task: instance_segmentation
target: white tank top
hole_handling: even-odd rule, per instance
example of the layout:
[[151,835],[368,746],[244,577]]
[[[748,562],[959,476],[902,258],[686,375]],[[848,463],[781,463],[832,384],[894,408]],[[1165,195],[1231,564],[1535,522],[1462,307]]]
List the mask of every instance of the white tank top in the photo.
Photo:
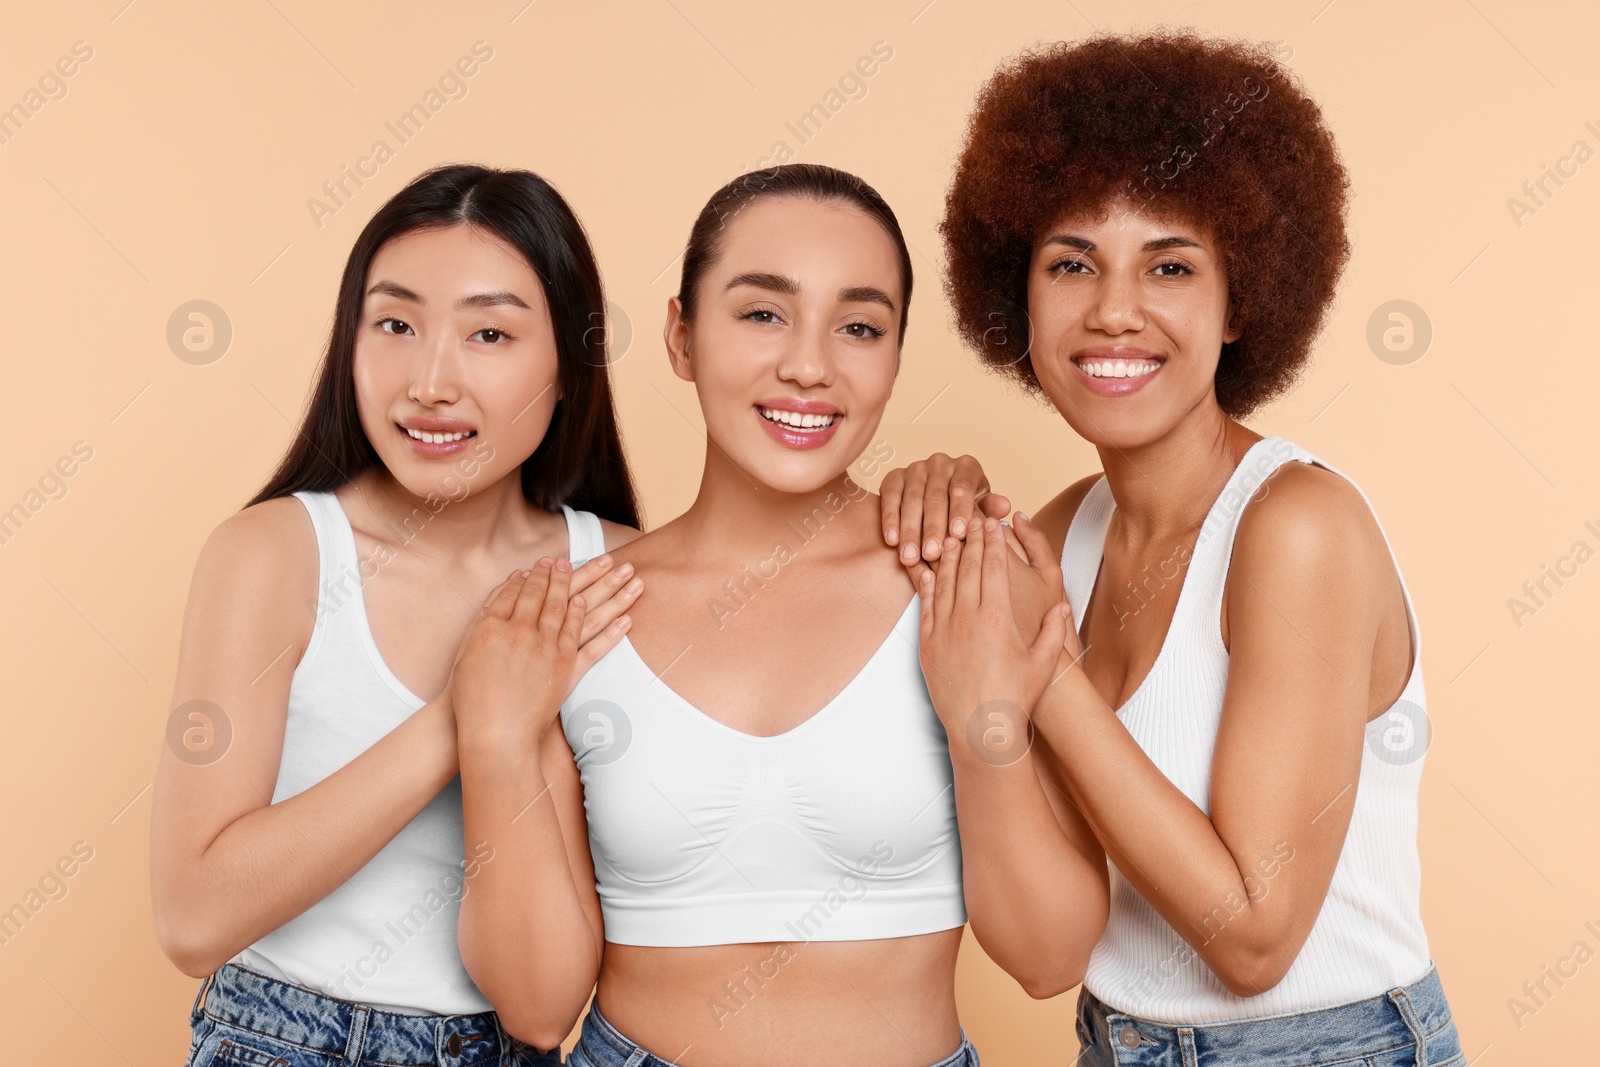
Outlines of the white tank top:
[[[458,776],[344,884],[300,915],[240,952],[231,961],[278,979],[387,1011],[417,1014],[467,1014],[492,1010],[467,973],[457,949],[457,922],[467,866],[493,861],[487,846],[466,855],[460,781]],[[370,629],[362,592],[362,571],[352,527],[333,492],[293,493],[307,507],[315,532],[319,557],[318,599],[313,633],[291,682],[280,770],[272,798],[274,804],[312,787],[357,757],[427,702],[402,684],[381,657]],[[602,528],[596,516],[563,507],[575,564],[604,551]]]
[[589,670],[562,708],[562,723],[579,768],[606,941],[647,946],[697,946],[757,942],[835,941],[902,937],[961,927],[966,920],[950,758],[945,734],[927,693],[918,655],[919,601],[915,596],[862,670],[822,709],[790,731],[767,737],[745,734],[708,717],[669,688],[640,658],[627,637]]
[[[1282,982],[1257,997],[1236,997],[1113,865],[1109,922],[1092,955],[1083,985],[1113,1009],[1157,1022],[1199,1024],[1326,1008],[1378,995],[1423,977],[1432,964],[1419,910],[1420,866],[1417,844],[1417,794],[1428,738],[1419,631],[1409,592],[1401,579],[1415,662],[1400,699],[1368,725],[1351,821],[1322,909],[1299,955]],[[1235,534],[1245,505],[1271,471],[1290,460],[1316,464],[1347,477],[1304,449],[1279,437],[1267,437],[1250,447],[1209,511],[1186,569],[1169,631],[1148,676],[1116,714],[1148,756],[1174,785],[1208,815],[1213,753],[1228,676],[1229,655],[1220,635],[1221,606]],[[1104,476],[1088,492],[1070,525],[1062,560],[1066,589],[1079,628],[1097,577],[1115,504]],[[1255,878],[1271,892],[1271,878],[1295,844],[1288,840],[1286,851],[1263,859]],[[1213,935],[1221,933],[1241,902],[1220,904]]]

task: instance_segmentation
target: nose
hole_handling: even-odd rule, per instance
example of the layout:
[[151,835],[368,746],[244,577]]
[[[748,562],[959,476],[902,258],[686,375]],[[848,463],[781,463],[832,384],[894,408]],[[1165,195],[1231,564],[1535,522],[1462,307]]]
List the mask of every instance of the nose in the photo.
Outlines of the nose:
[[1137,332],[1146,324],[1137,277],[1133,270],[1106,269],[1101,275],[1085,319],[1085,327],[1113,336],[1126,332]]
[[455,340],[449,334],[442,334],[430,345],[419,346],[412,369],[411,384],[408,394],[411,399],[425,406],[453,403],[460,398],[459,378],[460,354]]
[[830,340],[825,330],[820,328],[796,329],[791,333],[791,343],[785,347],[777,368],[778,377],[803,389],[826,385],[833,381],[834,373]]

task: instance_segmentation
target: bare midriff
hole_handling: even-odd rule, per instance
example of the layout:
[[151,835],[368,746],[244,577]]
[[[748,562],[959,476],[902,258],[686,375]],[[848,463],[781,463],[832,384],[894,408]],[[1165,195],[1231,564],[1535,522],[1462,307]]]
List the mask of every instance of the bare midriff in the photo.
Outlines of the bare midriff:
[[953,986],[962,927],[928,934],[875,940],[750,943],[697,947],[647,947],[607,943],[596,995],[602,1014],[620,1033],[664,1060],[686,1067],[812,1067],[819,1063],[884,1067],[924,1067],[953,1055],[962,1044]]

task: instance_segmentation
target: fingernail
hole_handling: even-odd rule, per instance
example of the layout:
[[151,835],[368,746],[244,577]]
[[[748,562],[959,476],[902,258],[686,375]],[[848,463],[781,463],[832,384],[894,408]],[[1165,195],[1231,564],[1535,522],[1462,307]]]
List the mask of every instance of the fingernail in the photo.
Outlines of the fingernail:
[[634,595],[641,591],[643,586],[642,579],[635,578],[626,585],[625,592],[630,595]]
[[891,545],[895,544],[898,538],[898,532],[897,528],[892,526],[885,529],[885,533],[886,541]]
[[520,572],[521,576],[525,579],[531,576],[532,571],[529,569],[525,569]]
[[902,547],[900,555],[903,560],[908,563],[916,561],[917,555],[917,551],[914,545],[908,544]]
[[937,552],[939,548],[939,540],[930,537],[925,543],[924,550],[925,554],[929,554]]
[[1031,518],[1024,512],[1019,511],[1017,514],[1019,521],[1031,523]]
[[557,570],[567,571],[571,571],[572,567],[570,560],[564,558],[555,561],[554,566]]
[[631,626],[631,619],[627,614],[619,617],[615,624],[619,631],[627,631]]
[[633,573],[634,568],[631,563],[625,563],[617,569],[617,574],[624,580]]

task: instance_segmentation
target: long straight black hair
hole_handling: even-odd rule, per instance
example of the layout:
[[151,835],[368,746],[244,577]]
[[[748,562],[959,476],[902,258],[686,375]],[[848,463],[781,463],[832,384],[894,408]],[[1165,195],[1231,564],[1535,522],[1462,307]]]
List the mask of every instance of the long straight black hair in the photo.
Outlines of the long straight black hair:
[[635,528],[640,525],[637,499],[618,430],[608,370],[606,304],[597,264],[584,230],[566,201],[540,176],[525,170],[500,170],[457,163],[422,173],[380,208],[359,235],[344,268],[330,338],[307,414],[290,448],[269,481],[246,506],[303,490],[332,491],[381,461],[359,421],[352,360],[369,269],[377,251],[390,240],[419,229],[469,224],[498,235],[521,253],[542,282],[554,330],[562,392],[543,440],[521,468],[521,488],[528,502],[555,511],[562,503]]

